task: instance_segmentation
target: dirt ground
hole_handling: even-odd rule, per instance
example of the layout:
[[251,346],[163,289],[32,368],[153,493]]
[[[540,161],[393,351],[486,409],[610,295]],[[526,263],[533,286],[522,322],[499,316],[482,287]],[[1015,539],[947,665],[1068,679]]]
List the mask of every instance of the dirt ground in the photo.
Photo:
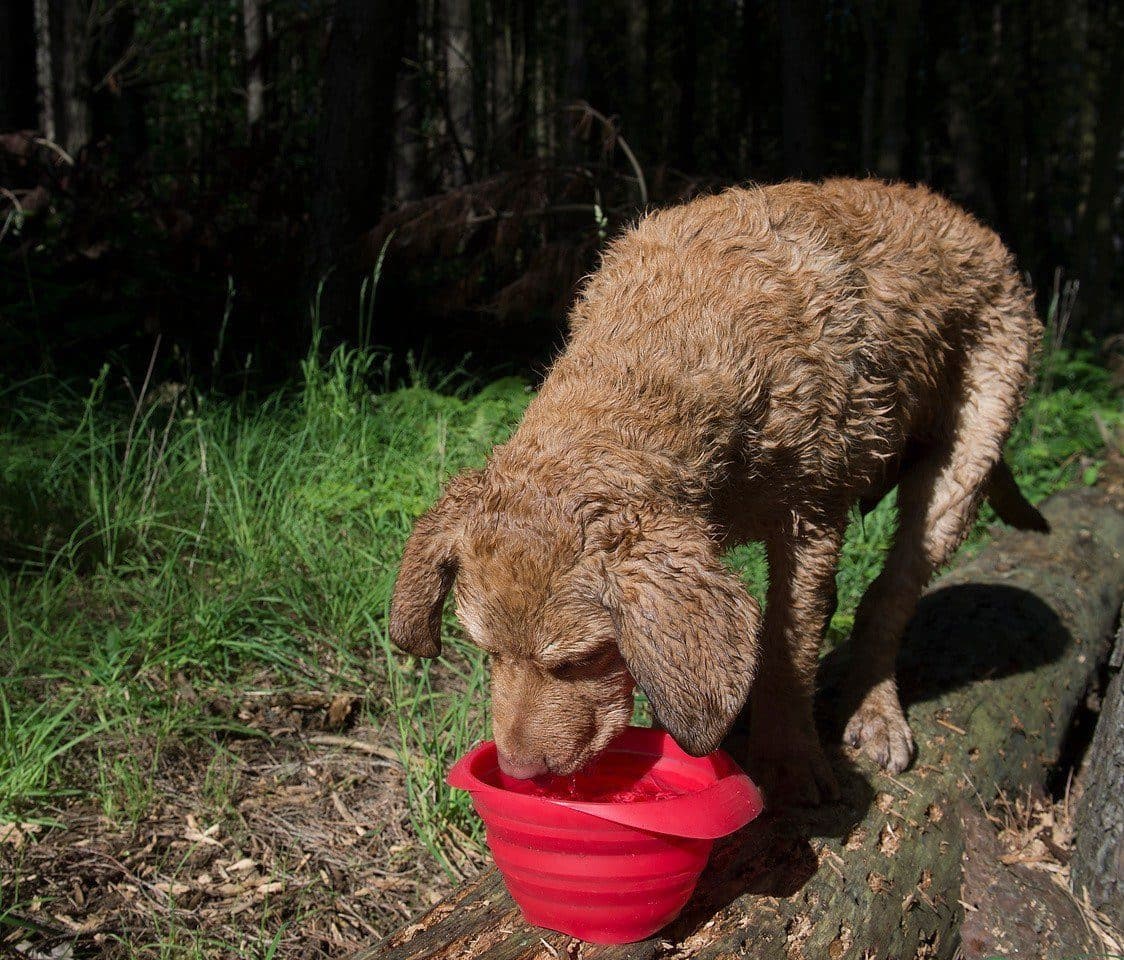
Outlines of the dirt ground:
[[[228,737],[217,755],[212,745],[167,747],[157,763],[148,811],[127,827],[90,799],[77,799],[54,812],[61,826],[10,828],[0,838],[0,919],[0,952],[29,957],[341,957],[380,938],[449,891],[454,881],[415,837],[410,827],[404,774],[399,757],[368,727],[328,733],[340,724],[331,714],[352,709],[347,700],[290,695],[277,702],[218,703],[216,710],[233,709],[264,737]],[[476,872],[478,855],[468,850],[452,868],[461,875]],[[143,753],[144,745],[121,743],[119,749]]]

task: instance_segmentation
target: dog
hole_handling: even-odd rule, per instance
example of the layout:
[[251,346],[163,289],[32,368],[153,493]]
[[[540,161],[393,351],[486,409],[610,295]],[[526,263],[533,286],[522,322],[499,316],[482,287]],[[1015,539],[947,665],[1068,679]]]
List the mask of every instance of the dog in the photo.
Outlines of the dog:
[[[926,583],[963,540],[985,494],[1004,520],[1043,530],[1046,521],[1022,496],[1001,456],[1024,395],[1042,328],[1010,254],[997,236],[966,212],[925,188],[866,180],[837,179],[733,189],[648,215],[612,242],[571,310],[569,341],[511,439],[493,451],[485,468],[457,475],[408,538],[392,599],[388,634],[399,648],[425,658],[439,654],[442,605],[455,580],[456,613],[470,640],[490,655],[494,735],[502,770],[516,778],[572,773],[590,762],[630,722],[635,685],[645,692],[657,720],[688,754],[703,755],[719,746],[746,704],[750,766],[789,802],[816,804],[837,796],[836,782],[812,721],[818,648],[835,608],[835,579],[845,528],[854,508],[869,509],[897,486],[900,523],[884,567],[860,602],[854,625],[851,683],[862,698],[843,735],[890,773],[908,766],[915,748],[897,693],[895,669],[899,640]],[[764,613],[721,559],[725,548],[749,540],[765,541],[770,582]]]

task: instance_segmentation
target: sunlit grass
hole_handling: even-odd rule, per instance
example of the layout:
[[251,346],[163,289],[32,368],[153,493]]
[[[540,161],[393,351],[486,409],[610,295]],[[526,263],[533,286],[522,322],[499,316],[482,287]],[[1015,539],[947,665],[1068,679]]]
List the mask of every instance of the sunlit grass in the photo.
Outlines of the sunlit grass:
[[[202,690],[236,689],[243,678],[268,670],[278,684],[299,688],[371,690],[364,719],[387,729],[408,757],[426,758],[427,768],[408,764],[419,834],[437,850],[441,824],[448,816],[472,832],[465,808],[443,787],[431,787],[445,758],[485,732],[482,660],[452,639],[443,671],[451,680],[444,690],[429,689],[427,673],[387,647],[383,627],[400,549],[414,519],[437,495],[448,475],[481,459],[512,428],[529,398],[523,382],[507,379],[478,390],[432,390],[421,384],[378,394],[369,388],[378,375],[375,355],[341,350],[325,362],[306,361],[301,385],[257,404],[200,397],[120,408],[106,400],[106,371],[91,384],[85,397],[42,381],[6,392],[12,414],[0,427],[0,553],[6,566],[0,589],[0,820],[30,816],[61,789],[86,790],[116,820],[133,821],[142,814],[151,777],[145,765],[94,750],[84,783],[64,762],[70,750],[99,731],[146,742],[155,756],[168,738],[212,740],[215,720],[173,696],[177,682]],[[472,691],[476,707],[467,710],[460,689]]]

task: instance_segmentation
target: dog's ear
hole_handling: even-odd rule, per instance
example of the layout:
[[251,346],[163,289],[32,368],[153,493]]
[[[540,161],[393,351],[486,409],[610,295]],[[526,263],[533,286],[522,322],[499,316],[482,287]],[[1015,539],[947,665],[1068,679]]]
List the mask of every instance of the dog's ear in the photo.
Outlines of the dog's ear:
[[641,511],[609,522],[617,530],[604,554],[606,589],[603,600],[616,627],[620,651],[634,679],[647,696],[658,720],[686,752],[699,757],[717,748],[745,702],[756,668],[760,608],[738,579],[722,565],[717,547],[701,523],[666,513]]
[[392,598],[389,629],[390,641],[406,652],[421,657],[436,657],[441,651],[440,628],[442,608],[457,571],[457,545],[465,514],[475,506],[481,492],[483,475],[481,471],[467,471],[451,480],[437,504],[418,519],[406,544]]

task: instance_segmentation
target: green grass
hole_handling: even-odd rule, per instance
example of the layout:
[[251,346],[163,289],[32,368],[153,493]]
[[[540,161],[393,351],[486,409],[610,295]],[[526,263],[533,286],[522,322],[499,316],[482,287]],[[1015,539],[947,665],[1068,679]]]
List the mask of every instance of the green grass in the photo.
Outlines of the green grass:
[[[367,386],[378,373],[371,355],[339,351],[323,366],[309,361],[302,385],[255,405],[198,398],[188,405],[140,405],[138,414],[105,402],[105,371],[82,398],[51,382],[8,389],[4,407],[13,411],[0,430],[0,617],[0,820],[51,816],[42,800],[63,789],[89,790],[113,817],[134,818],[145,805],[147,770],[133,761],[95,762],[98,776],[81,781],[65,759],[84,738],[144,740],[157,752],[167,738],[214,740],[216,720],[171,695],[179,681],[201,690],[236,689],[244,678],[266,671],[276,687],[370,690],[367,721],[391,727],[414,755],[442,759],[483,731],[483,713],[429,688],[429,667],[389,652],[382,627],[400,550],[415,516],[433,501],[448,474],[481,461],[489,448],[507,435],[530,397],[522,381],[503,380],[469,394],[416,387],[375,394]],[[469,830],[468,810],[421,788],[432,772],[410,768],[423,836],[436,837],[439,814],[457,814]],[[483,682],[482,658],[453,643],[445,665],[478,686]]]
[[[299,385],[258,402],[182,394],[179,401],[122,407],[108,400],[109,368],[81,393],[49,380],[8,386],[0,397],[0,527],[0,820],[52,820],[62,795],[85,794],[114,822],[136,822],[151,802],[153,760],[171,742],[200,745],[214,755],[205,794],[218,812],[228,803],[238,772],[224,760],[220,736],[231,723],[174,694],[183,684],[199,692],[235,692],[260,681],[282,689],[358,690],[366,693],[363,721],[381,730],[402,751],[415,832],[436,857],[445,857],[451,827],[472,836],[477,828],[466,802],[442,784],[446,765],[487,730],[486,677],[482,655],[459,640],[451,619],[445,656],[434,664],[395,653],[385,635],[386,612],[400,550],[415,517],[434,500],[448,475],[481,462],[489,449],[509,434],[531,396],[522,380],[504,379],[478,390],[443,384],[372,391],[387,375],[374,354],[339,349],[323,364],[313,350]],[[1072,482],[1093,482],[1102,440],[1096,417],[1111,429],[1120,421],[1120,403],[1107,374],[1087,353],[1053,350],[1045,361],[1049,392],[1034,392],[1009,448],[1011,464],[1032,500]],[[840,602],[831,637],[846,635],[862,590],[878,570],[893,529],[893,504],[887,503],[849,530],[839,582]],[[753,592],[762,596],[766,573],[760,548],[741,547],[730,557]],[[121,743],[146,744],[137,756],[118,756]],[[985,537],[986,514],[973,535],[973,544]]]

